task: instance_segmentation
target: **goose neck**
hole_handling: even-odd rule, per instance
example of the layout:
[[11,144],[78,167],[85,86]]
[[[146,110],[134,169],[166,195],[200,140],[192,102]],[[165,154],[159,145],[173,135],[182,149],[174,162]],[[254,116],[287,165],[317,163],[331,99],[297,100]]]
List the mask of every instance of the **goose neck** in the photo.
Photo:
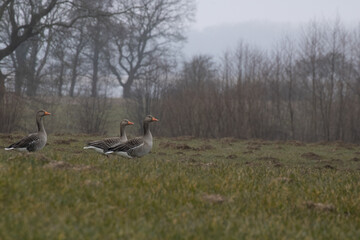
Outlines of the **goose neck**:
[[38,132],[45,132],[44,124],[43,122],[43,118],[41,117],[37,117],[36,119],[38,130]]
[[120,123],[120,137],[121,141],[127,141],[127,138],[125,130],[125,125],[121,125]]
[[120,137],[123,137],[125,134],[125,128],[121,123],[120,125]]
[[144,122],[143,125],[144,136],[145,136],[150,134],[149,123],[148,122]]

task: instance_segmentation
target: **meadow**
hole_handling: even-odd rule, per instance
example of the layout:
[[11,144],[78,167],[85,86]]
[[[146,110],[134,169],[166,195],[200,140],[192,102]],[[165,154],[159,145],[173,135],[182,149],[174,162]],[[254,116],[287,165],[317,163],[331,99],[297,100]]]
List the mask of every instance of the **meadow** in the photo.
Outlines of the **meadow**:
[[[95,136],[51,134],[46,147],[39,152],[28,154],[0,150],[0,239],[207,239],[360,239],[360,145],[339,142],[331,143],[305,143],[293,141],[283,142],[256,140],[239,140],[231,138],[215,139],[195,139],[191,137],[165,138],[155,138],[153,152],[139,159],[126,159],[113,156],[107,157],[81,149],[87,141],[100,138]],[[5,146],[21,138],[20,134],[10,135],[2,134],[0,138],[0,146]]]

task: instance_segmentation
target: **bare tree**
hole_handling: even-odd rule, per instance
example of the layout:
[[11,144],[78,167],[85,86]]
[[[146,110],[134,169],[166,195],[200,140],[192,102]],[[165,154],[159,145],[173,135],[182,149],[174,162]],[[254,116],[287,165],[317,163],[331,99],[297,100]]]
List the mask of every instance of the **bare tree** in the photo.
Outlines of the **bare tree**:
[[52,37],[51,31],[50,30],[46,39],[42,39],[38,36],[36,36],[31,39],[29,57],[27,67],[27,74],[26,81],[27,79],[26,94],[29,96],[35,96],[42,79],[43,75],[43,70],[46,64],[49,55]]
[[15,93],[19,96],[21,95],[23,86],[26,80],[27,65],[27,61],[28,53],[30,49],[29,44],[29,42],[24,42],[17,48],[16,48],[15,52],[16,53],[11,55],[12,60],[14,69],[15,69]]
[[97,90],[99,78],[99,68],[101,57],[101,53],[106,42],[107,42],[104,33],[105,33],[104,29],[104,25],[102,24],[101,23],[100,19],[96,19],[93,25],[88,26],[88,32],[90,32],[91,39],[89,49],[90,47],[90,51],[89,58],[91,62],[92,66],[91,87],[91,96],[96,98],[98,93]]
[[54,55],[55,60],[57,60],[57,66],[56,64],[58,76],[57,74],[55,83],[57,88],[57,95],[60,97],[64,96],[63,95],[63,87],[65,83],[66,74],[67,68],[69,65],[66,60],[67,48],[65,44],[66,44],[66,40],[64,41],[56,41],[56,43],[54,43],[53,55]]
[[187,23],[193,16],[194,8],[192,0],[155,0],[137,0],[132,2],[129,8],[133,9],[119,19],[116,32],[114,30],[114,48],[117,53],[112,55],[113,51],[109,51],[108,63],[112,72],[116,77],[119,83],[123,88],[123,97],[128,99],[131,95],[131,88],[134,82],[143,74],[142,70],[150,65],[154,59],[169,56],[172,52],[172,44],[184,40],[183,30]]
[[[85,18],[100,16],[108,16],[112,13],[102,11],[96,8],[91,8],[92,5],[86,4],[89,1],[81,0],[74,0],[64,1],[56,0],[34,1],[5,0],[0,3],[0,34],[3,42],[0,46],[0,61],[14,52],[16,48],[29,39],[39,35],[47,29],[61,28],[66,27],[71,27],[77,20]],[[5,75],[0,71],[0,102],[3,97],[5,92]],[[31,96],[36,90],[36,84],[31,84],[28,92]],[[36,48],[35,44],[32,48],[35,53]],[[77,14],[74,14],[75,10]]]
[[[24,2],[13,0],[5,0],[0,6],[0,20],[10,22],[11,28],[10,35],[8,41],[5,46],[0,49],[0,61],[4,58],[9,55],[22,43],[28,39],[41,33],[45,28],[49,27],[50,22],[45,17],[57,6],[58,0],[51,0],[44,2],[38,3],[30,2],[30,4],[27,4]],[[58,15],[58,21],[62,20]]]
[[312,22],[308,25],[308,29],[304,31],[301,42],[302,49],[300,49],[301,59],[298,63],[297,68],[303,68],[301,71],[303,82],[305,86],[311,94],[311,106],[312,110],[311,115],[311,132],[315,141],[318,139],[318,99],[317,94],[319,77],[318,66],[318,59],[323,55],[324,49],[323,51],[324,30],[320,24],[316,22]]
[[77,80],[77,79],[79,75],[79,69],[81,69],[82,64],[83,60],[81,56],[87,43],[88,39],[86,36],[84,26],[83,24],[79,24],[75,29],[76,29],[76,31],[70,39],[69,41],[70,49],[71,53],[69,54],[71,59],[70,60],[69,59],[71,68],[70,71],[70,83],[69,96],[74,97],[74,93]]
[[[8,38],[0,47],[0,61],[14,52],[19,45],[28,39],[39,34],[50,23],[44,19],[57,5],[57,0],[53,0],[42,3],[35,3],[27,4],[24,2],[13,0],[5,0],[0,5],[0,35],[7,35],[8,27],[8,23],[10,23],[10,33]],[[5,76],[0,70],[0,106],[5,93]]]
[[220,115],[224,115],[226,112],[227,117],[220,120],[220,122],[216,123],[219,128],[219,132],[221,136],[236,136],[234,130],[232,127],[237,120],[237,115],[236,111],[237,105],[237,98],[239,97],[236,93],[236,63],[235,65],[236,60],[234,54],[230,51],[226,51],[223,55],[222,59],[222,64],[221,69],[222,73],[221,79],[222,85],[221,87],[222,89],[220,93],[222,95],[221,100],[219,103],[225,107],[217,107]]
[[284,80],[287,84],[287,104],[290,121],[290,133],[291,139],[296,139],[295,119],[294,100],[294,90],[296,82],[296,77],[294,68],[296,56],[295,48],[294,44],[294,40],[287,36],[280,42],[280,47],[282,50],[282,55],[284,71],[284,77],[283,75]]

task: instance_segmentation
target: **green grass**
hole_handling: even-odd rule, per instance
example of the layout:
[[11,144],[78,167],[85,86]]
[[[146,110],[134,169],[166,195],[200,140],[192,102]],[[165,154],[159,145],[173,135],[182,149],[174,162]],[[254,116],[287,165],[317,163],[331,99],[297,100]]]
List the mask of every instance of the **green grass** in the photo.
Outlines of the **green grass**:
[[[84,143],[93,138],[86,136],[57,136],[49,135],[49,143],[41,152],[29,154],[0,151],[0,239],[225,239],[360,239],[360,146],[339,143],[323,144],[305,144],[294,142],[236,141],[232,139],[206,140],[186,138],[170,139],[156,137],[153,152],[139,159],[124,159],[113,156],[107,158],[92,151],[82,151]],[[3,134],[0,139],[0,145],[5,146],[21,136],[11,139]]]

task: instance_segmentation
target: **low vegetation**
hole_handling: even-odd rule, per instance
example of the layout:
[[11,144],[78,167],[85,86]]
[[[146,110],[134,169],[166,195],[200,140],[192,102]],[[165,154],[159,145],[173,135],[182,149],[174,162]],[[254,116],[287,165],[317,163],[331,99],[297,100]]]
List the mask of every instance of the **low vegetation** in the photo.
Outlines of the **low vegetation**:
[[[25,154],[0,150],[0,239],[186,239],[332,239],[357,239],[360,235],[360,146],[340,142],[332,143],[272,142],[257,140],[246,141],[229,138],[213,140],[195,139],[190,137],[172,138],[156,138],[153,152],[140,159],[124,159],[113,156],[107,157],[82,149],[84,143],[95,137],[72,135],[50,135],[48,145],[39,153]],[[0,146],[6,146],[21,136],[0,135]]]

